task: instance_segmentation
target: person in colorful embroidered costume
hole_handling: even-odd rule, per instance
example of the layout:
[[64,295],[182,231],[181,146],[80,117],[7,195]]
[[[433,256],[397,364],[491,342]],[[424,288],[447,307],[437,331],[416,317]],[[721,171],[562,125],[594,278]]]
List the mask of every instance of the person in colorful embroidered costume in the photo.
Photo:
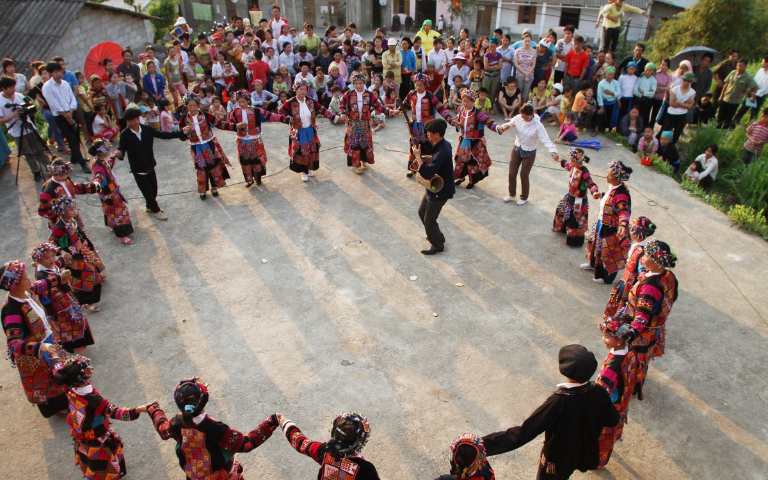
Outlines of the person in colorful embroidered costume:
[[391,110],[383,105],[376,94],[365,89],[366,76],[362,74],[356,74],[351,79],[354,89],[343,94],[339,103],[339,108],[346,121],[346,131],[344,143],[344,150],[347,156],[347,166],[355,168],[356,174],[362,174],[369,164],[374,164],[373,142],[371,128],[371,120],[374,112],[383,113],[389,117],[399,115],[401,111]]
[[116,480],[127,474],[123,450],[123,440],[110,426],[110,420],[130,421],[138,419],[140,414],[147,412],[147,405],[129,408],[121,408],[114,405],[100,395],[90,382],[93,370],[90,359],[80,356],[75,356],[66,360],[57,362],[53,368],[55,381],[61,385],[66,385],[69,410],[67,421],[71,435],[74,441],[75,462],[86,480]]
[[626,304],[628,297],[639,275],[642,270],[642,266],[640,261],[644,254],[646,245],[650,236],[654,234],[656,226],[652,221],[643,215],[634,219],[629,227],[629,231],[632,242],[628,255],[628,257],[621,281],[614,287],[609,297],[604,313],[604,318],[614,317],[619,310]]
[[580,246],[584,244],[584,236],[588,226],[588,215],[589,207],[587,191],[591,191],[594,198],[599,200],[600,196],[597,187],[584,163],[588,163],[590,159],[586,156],[581,148],[570,148],[569,153],[570,160],[560,159],[561,166],[570,172],[568,191],[558,205],[556,210],[552,228],[554,232],[566,234],[566,246]]
[[486,147],[486,140],[484,136],[486,127],[501,135],[506,129],[497,124],[481,110],[475,108],[476,92],[466,89],[461,92],[462,104],[457,111],[457,117],[453,121],[453,126],[459,129],[459,145],[455,155],[454,178],[457,186],[464,182],[465,178],[470,177],[466,189],[472,189],[474,185],[488,176],[488,170],[492,163]]
[[254,184],[261,185],[263,176],[266,175],[267,156],[262,139],[261,126],[262,122],[280,122],[288,125],[290,119],[283,115],[272,113],[258,107],[249,107],[250,93],[246,90],[239,90],[236,94],[238,107],[230,114],[229,121],[218,121],[216,127],[237,132],[237,148],[239,161],[242,168],[246,189]]
[[361,456],[361,451],[368,441],[371,433],[371,428],[367,418],[356,412],[337,414],[331,429],[331,440],[322,443],[308,439],[292,421],[281,414],[277,414],[279,424],[291,446],[299,452],[311,458],[320,465],[317,480],[335,480],[339,479],[354,480],[379,480],[379,476],[373,464]]
[[[38,297],[45,308],[49,318],[61,345],[68,353],[73,353],[75,349],[86,347],[95,343],[84,311],[68,283],[61,283]],[[67,262],[71,262],[72,258],[69,253],[50,243],[42,243],[33,250],[31,258],[36,268],[36,280],[49,279],[61,274],[61,270]],[[57,258],[58,253],[62,256]]]
[[156,430],[163,440],[174,439],[177,443],[176,452],[180,466],[189,480],[242,480],[243,467],[234,459],[236,453],[252,451],[267,441],[279,424],[276,414],[272,415],[262,422],[257,428],[246,434],[233,429],[205,413],[205,407],[209,398],[208,386],[196,377],[181,380],[174,392],[174,400],[181,412],[169,420],[157,402],[149,405],[148,410]]
[[465,433],[455,438],[450,448],[451,454],[451,469],[450,474],[442,475],[434,480],[495,480],[495,475],[486,457],[486,453],[483,441],[479,436],[471,433]]
[[[427,90],[428,76],[422,73],[415,73],[412,78],[415,88],[408,93],[402,103],[401,109],[404,113],[407,109],[412,112],[411,122],[406,118],[409,127],[410,147],[417,146],[421,148],[421,154],[427,156],[432,155],[432,146],[426,135],[425,126],[429,121],[433,120],[438,112],[448,123],[454,122],[446,103],[442,103],[435,95]],[[419,170],[411,147],[409,149],[408,172],[406,177],[411,178]]]
[[665,350],[666,322],[674,303],[678,297],[678,281],[670,269],[675,267],[677,258],[666,243],[656,239],[650,239],[645,247],[645,252],[640,261],[644,271],[639,274],[637,281],[630,293],[626,305],[617,313],[617,318],[623,322],[619,331],[620,337],[626,340],[632,349],[637,353],[638,361],[637,382],[634,390],[639,400],[643,400],[643,387],[650,361],[654,358],[662,356]]
[[89,149],[89,154],[93,156],[92,167],[94,177],[92,181],[100,186],[99,196],[104,216],[105,225],[112,229],[121,244],[132,246],[133,242],[129,237],[133,232],[132,222],[126,200],[122,193],[112,169],[114,165],[116,152],[112,152],[112,144],[107,140],[97,140]]
[[182,117],[179,124],[180,129],[188,136],[190,150],[197,177],[197,191],[203,201],[206,197],[206,193],[210,187],[211,192],[214,197],[218,196],[218,189],[226,186],[226,180],[230,178],[226,167],[231,165],[227,157],[223,151],[212,131],[216,119],[212,114],[200,112],[200,99],[195,93],[188,93],[184,98],[184,103],[186,107],[186,112]]
[[[52,160],[49,170],[51,176],[42,186],[39,196],[38,215],[48,219],[48,228],[52,230],[58,219],[52,207],[54,201],[58,198],[65,196],[75,199],[77,195],[94,194],[99,192],[99,186],[97,182],[85,183],[75,183],[70,179],[69,174],[72,170],[72,164],[62,158],[56,157]],[[78,214],[78,221],[81,226],[85,226],[82,220]]]
[[607,392],[620,417],[619,423],[612,427],[604,427],[599,440],[600,458],[598,469],[604,468],[610,458],[614,445],[621,439],[623,428],[627,421],[628,406],[632,397],[637,377],[637,353],[630,349],[625,341],[617,336],[621,323],[609,317],[598,326],[602,333],[603,343],[610,351],[606,358],[596,381],[597,385],[604,388]]
[[318,169],[320,160],[319,154],[321,146],[316,127],[316,114],[320,114],[336,123],[345,119],[343,116],[336,116],[317,101],[306,96],[310,86],[306,80],[300,80],[293,85],[295,96],[281,105],[280,113],[291,118],[289,137],[288,153],[290,160],[289,168],[293,171],[301,174],[302,181],[308,181],[308,177],[314,176],[314,171]]
[[568,479],[576,469],[583,472],[599,468],[599,438],[604,427],[615,427],[621,419],[605,389],[589,381],[598,366],[595,356],[581,345],[569,345],[561,348],[558,355],[560,372],[566,379],[565,383],[558,384],[556,391],[519,426],[484,436],[483,440],[488,457],[520,448],[541,434],[545,433],[544,445],[541,454],[537,480],[555,480]]
[[26,265],[17,259],[6,263],[0,269],[0,289],[9,292],[4,299],[1,311],[2,323],[7,339],[7,351],[9,360],[18,370],[23,388],[29,402],[37,406],[46,419],[67,408],[65,389],[52,381],[52,374],[49,361],[60,354],[60,348],[55,332],[44,308],[37,297],[70,280],[72,274],[67,270],[62,270],[60,274],[32,282],[26,272]]
[[94,305],[100,301],[102,284],[107,275],[101,273],[105,268],[97,252],[78,222],[78,211],[71,197],[64,196],[55,201],[53,208],[58,220],[53,229],[49,242],[68,252],[73,257],[68,266],[72,273],[73,279],[71,285],[74,291],[75,296],[82,306],[90,311],[95,312],[99,311],[99,307]]
[[631,200],[629,191],[625,184],[633,170],[618,160],[610,162],[607,172],[607,180],[610,186],[608,190],[603,195],[597,220],[593,226],[587,238],[586,258],[589,262],[579,265],[583,269],[595,271],[593,280],[597,283],[612,283],[616,277],[619,270],[625,267],[631,242],[628,229],[631,210]]

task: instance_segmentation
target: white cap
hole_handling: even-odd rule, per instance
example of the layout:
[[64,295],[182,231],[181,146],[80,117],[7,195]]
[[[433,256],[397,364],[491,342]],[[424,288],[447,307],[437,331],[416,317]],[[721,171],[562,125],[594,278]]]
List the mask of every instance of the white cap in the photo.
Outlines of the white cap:
[[388,46],[393,45],[397,46],[400,43],[397,38],[393,37],[392,37],[388,39]]
[[187,21],[183,18],[185,17],[178,17],[175,23],[174,22],[174,26],[178,26],[187,24]]
[[530,28],[525,28],[522,33],[522,34],[526,34],[527,33],[531,34],[532,32]]
[[563,88],[562,84],[558,83],[554,83],[556,84],[553,84],[553,88],[558,90],[558,91],[562,93],[563,92]]

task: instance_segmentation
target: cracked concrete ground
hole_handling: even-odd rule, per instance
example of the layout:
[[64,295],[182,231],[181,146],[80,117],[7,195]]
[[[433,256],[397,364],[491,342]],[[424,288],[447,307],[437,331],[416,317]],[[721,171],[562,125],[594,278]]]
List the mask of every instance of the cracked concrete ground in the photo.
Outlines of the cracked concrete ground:
[[[85,352],[95,363],[94,385],[110,402],[127,407],[155,399],[173,413],[172,389],[184,376],[197,375],[208,381],[212,394],[207,412],[241,430],[251,430],[271,412],[282,411],[314,439],[326,440],[334,414],[355,409],[367,415],[374,431],[364,454],[387,480],[431,479],[448,470],[448,447],[455,436],[467,431],[483,434],[519,424],[559,383],[556,356],[562,344],[583,343],[601,360],[607,354],[596,328],[611,287],[592,283],[589,273],[579,269],[584,250],[568,248],[550,229],[555,206],[566,189],[567,173],[540,152],[533,170],[531,196],[528,205],[505,204],[507,163],[515,131],[487,138],[493,164],[490,176],[471,191],[460,188],[439,219],[447,240],[447,252],[427,259],[418,253],[427,244],[416,211],[424,189],[404,176],[407,135],[402,119],[392,119],[376,137],[376,164],[361,177],[347,169],[342,149],[343,129],[322,120],[320,131],[324,151],[317,177],[304,184],[287,168],[287,126],[265,126],[270,176],[251,191],[236,183],[204,202],[196,196],[194,171],[183,142],[156,141],[161,204],[170,219],[162,223],[147,215],[125,161],[115,171],[131,204],[136,246],[121,246],[103,223],[97,197],[80,197],[79,204],[89,233],[109,269],[100,313],[88,316],[97,342]],[[768,243],[733,227],[726,216],[682,191],[674,181],[641,166],[628,151],[613,145],[591,155],[589,166],[602,190],[608,160],[618,157],[636,168],[630,182],[634,215],[648,215],[658,226],[658,235],[677,252],[681,293],[668,322],[667,354],[651,364],[644,401],[631,404],[628,425],[606,471],[574,478],[633,479],[763,479],[768,477],[768,327],[764,278],[768,268]],[[4,479],[78,479],[70,438],[62,415],[45,421],[24,398],[17,372],[4,362],[0,370],[0,400],[4,420],[0,426],[0,477]],[[18,189],[10,167],[0,172],[0,259],[27,258],[32,248],[49,234],[37,211],[37,189],[24,163]],[[113,424],[125,441],[128,479],[182,479],[172,443],[160,441],[145,414],[135,422]],[[277,434],[261,448],[238,457],[249,479],[315,479],[318,465],[291,450],[286,440]],[[533,478],[542,441],[536,440],[520,450],[490,459],[499,479]],[[222,146],[236,165],[234,135],[219,131]],[[243,181],[238,168],[229,184]],[[446,137],[456,146],[456,132]],[[86,179],[77,167],[75,179]]]

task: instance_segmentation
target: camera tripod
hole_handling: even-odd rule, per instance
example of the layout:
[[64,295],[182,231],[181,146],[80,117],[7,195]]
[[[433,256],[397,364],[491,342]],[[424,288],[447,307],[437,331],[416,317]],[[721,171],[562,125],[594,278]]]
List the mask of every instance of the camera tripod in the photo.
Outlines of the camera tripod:
[[[53,154],[48,146],[47,142],[43,141],[43,140],[36,128],[29,118],[27,114],[21,112],[18,118],[19,118],[22,123],[20,127],[20,135],[17,147],[17,163],[15,185],[18,185],[19,170],[22,154],[22,149],[25,135],[30,134],[34,135],[43,146],[45,150],[51,158]],[[42,173],[44,180],[46,177],[46,173],[44,168]],[[25,129],[30,129],[30,133],[25,133]]]

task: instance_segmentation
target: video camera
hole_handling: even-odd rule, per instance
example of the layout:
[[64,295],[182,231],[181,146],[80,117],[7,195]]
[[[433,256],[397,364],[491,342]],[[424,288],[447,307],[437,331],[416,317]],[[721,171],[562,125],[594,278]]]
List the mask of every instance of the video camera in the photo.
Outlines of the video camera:
[[20,117],[25,119],[29,117],[33,117],[37,111],[37,107],[33,104],[25,100],[25,103],[6,103],[4,107],[7,108],[11,108],[14,112],[18,112]]

